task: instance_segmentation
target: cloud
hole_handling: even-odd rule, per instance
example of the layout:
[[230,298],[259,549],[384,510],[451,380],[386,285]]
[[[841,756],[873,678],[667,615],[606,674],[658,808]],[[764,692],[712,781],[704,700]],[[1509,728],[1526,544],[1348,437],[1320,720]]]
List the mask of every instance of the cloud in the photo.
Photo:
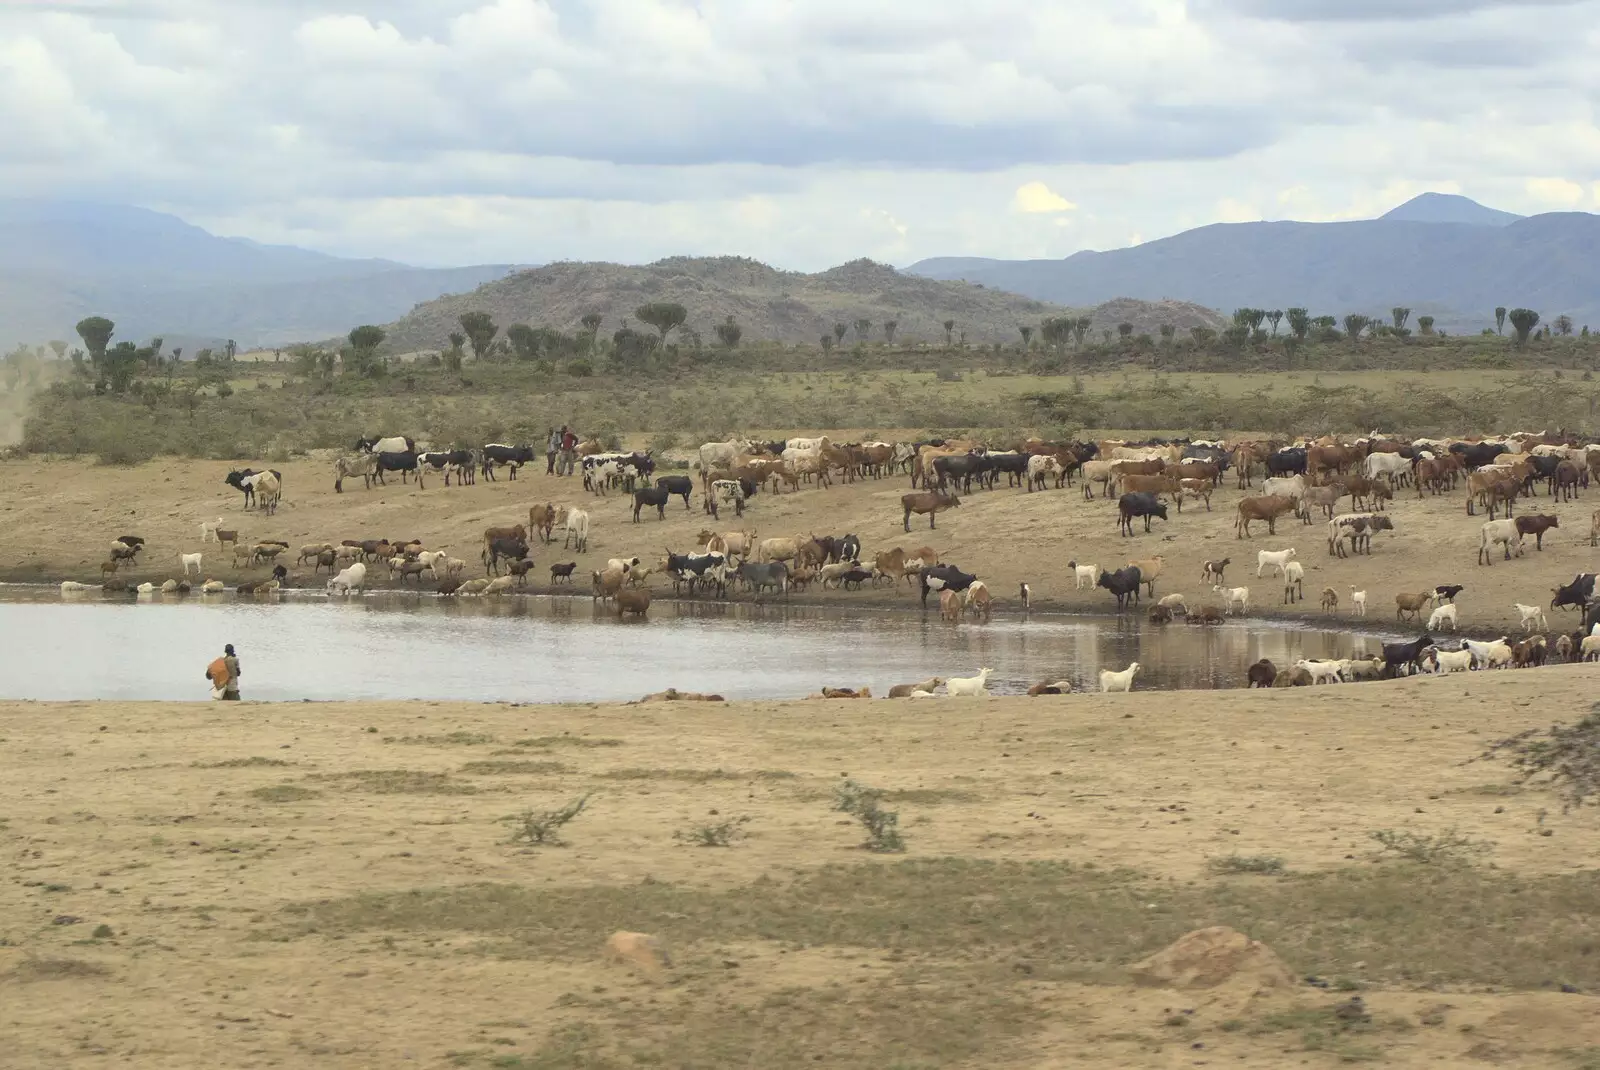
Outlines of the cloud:
[[716,0],[79,0],[0,4],[0,188],[12,193],[140,202],[240,236],[424,263],[592,258],[638,261],[675,253],[735,252],[811,269],[866,255],[903,262],[937,254],[1051,258],[1223,220],[1369,218],[1422,190],[1458,191],[1519,213],[1597,203],[1558,175],[1600,175],[1600,137],[1591,115],[1600,91],[1600,0],[1530,4],[1502,0],[991,0],[981,21],[956,0]]
[[1030,181],[1018,187],[1013,198],[1013,204],[1016,210],[1025,213],[1056,213],[1074,210],[1078,206],[1063,197],[1041,181]]

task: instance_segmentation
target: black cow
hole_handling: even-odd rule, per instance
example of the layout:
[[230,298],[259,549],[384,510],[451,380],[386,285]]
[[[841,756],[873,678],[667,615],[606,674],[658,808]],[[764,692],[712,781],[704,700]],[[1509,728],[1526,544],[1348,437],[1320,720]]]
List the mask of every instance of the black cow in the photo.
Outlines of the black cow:
[[1002,472],[1008,476],[1008,486],[1023,487],[1031,455],[1026,453],[989,454],[986,458],[992,488],[995,477]]
[[531,462],[535,456],[533,448],[527,445],[514,446],[503,444],[486,444],[481,451],[481,469],[484,476],[492,481],[496,478],[494,472],[496,465],[507,465],[510,469],[509,479],[514,480],[521,465]]
[[735,575],[744,581],[758,596],[764,588],[770,587],[778,589],[787,597],[788,593],[788,566],[783,562],[760,563],[744,562],[735,571]]
[[958,592],[964,591],[979,578],[974,574],[963,573],[957,566],[941,564],[922,568],[919,572],[919,583],[922,606],[925,610],[930,591],[952,590]]
[[1595,627],[1600,622],[1600,602],[1593,602],[1588,605],[1585,611],[1583,630],[1583,636],[1592,635]]
[[1159,501],[1155,495],[1147,492],[1135,492],[1122,495],[1119,499],[1119,534],[1132,537],[1133,518],[1143,517],[1145,534],[1151,532],[1151,519],[1156,516],[1164,521],[1168,519],[1166,505]]
[[675,594],[681,593],[681,584],[688,582],[692,594],[700,583],[707,582],[715,583],[718,589],[718,597],[726,595],[726,556],[719,552],[683,555],[674,554],[668,549],[666,560],[666,570],[673,579]]
[[1530,496],[1534,495],[1533,484],[1535,480],[1544,480],[1550,494],[1555,494],[1556,470],[1565,458],[1556,456],[1542,455],[1527,455],[1530,466],[1530,473],[1523,483],[1523,493]]
[[1143,581],[1141,571],[1138,567],[1129,565],[1114,572],[1102,572],[1096,585],[1105,588],[1116,597],[1119,611],[1125,609],[1129,598],[1136,604],[1140,601],[1140,588]]
[[1550,608],[1557,609],[1569,607],[1582,611],[1589,600],[1593,597],[1596,577],[1595,573],[1578,573],[1573,581],[1560,587],[1554,589]]
[[1307,467],[1307,449],[1303,447],[1292,447],[1278,450],[1268,456],[1264,462],[1268,477],[1300,475],[1305,474]]
[[1460,457],[1465,468],[1470,471],[1487,464],[1493,463],[1497,457],[1509,450],[1506,445],[1498,443],[1478,443],[1472,444],[1456,443],[1449,446],[1449,452],[1456,454]]
[[[254,478],[262,474],[249,468],[241,470],[232,470],[224,479],[225,483],[240,490],[244,496],[244,507],[249,508],[255,501]],[[270,470],[275,477],[282,483],[282,474],[276,470]]]
[[640,522],[641,510],[649,505],[658,509],[658,519],[664,520],[665,507],[672,494],[665,488],[660,486],[641,488],[633,492],[634,501],[632,517],[634,523]]
[[504,558],[511,562],[529,557],[529,547],[525,541],[511,537],[498,537],[488,541],[482,553],[482,557],[487,574],[492,570],[495,575],[499,574],[498,560]]
[[973,452],[962,455],[942,456],[934,459],[932,467],[937,477],[937,487],[942,491],[950,481],[961,481],[963,493],[970,493],[973,478],[981,476],[992,467],[987,457]]
[[855,534],[847,534],[838,540],[839,554],[835,560],[858,560],[861,552],[861,541]]
[[669,495],[677,495],[683,498],[686,511],[690,508],[690,498],[693,488],[693,480],[687,476],[666,476],[656,479],[656,486],[667,491]]
[[385,482],[382,475],[386,471],[396,471],[401,472],[403,484],[413,472],[416,475],[419,489],[425,489],[422,469],[419,465],[418,455],[412,450],[399,453],[389,452],[377,454],[376,471],[376,478],[380,484]]
[[1399,675],[1398,669],[1403,666],[1409,672],[1420,668],[1420,659],[1422,651],[1434,642],[1427,633],[1423,633],[1419,638],[1408,643],[1387,643],[1383,645],[1384,668],[1383,672],[1386,677],[1393,677]]

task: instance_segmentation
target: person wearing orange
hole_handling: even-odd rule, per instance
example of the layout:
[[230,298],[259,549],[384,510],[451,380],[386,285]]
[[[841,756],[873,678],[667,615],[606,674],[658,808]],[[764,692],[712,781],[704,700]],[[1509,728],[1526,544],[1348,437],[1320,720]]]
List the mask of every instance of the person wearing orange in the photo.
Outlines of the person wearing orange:
[[239,662],[232,645],[226,644],[223,656],[216,658],[207,668],[206,677],[212,684],[212,697],[221,700],[240,700],[239,682],[240,672]]

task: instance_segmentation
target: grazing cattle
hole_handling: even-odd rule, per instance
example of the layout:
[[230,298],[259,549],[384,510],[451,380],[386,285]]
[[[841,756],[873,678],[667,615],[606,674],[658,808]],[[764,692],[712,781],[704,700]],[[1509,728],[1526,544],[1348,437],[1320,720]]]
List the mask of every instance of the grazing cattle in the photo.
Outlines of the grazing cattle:
[[1503,546],[1505,560],[1510,560],[1513,546],[1520,557],[1523,552],[1521,543],[1522,535],[1515,518],[1486,521],[1481,528],[1477,563],[1481,565],[1492,565],[1492,548],[1497,545]]
[[752,451],[754,444],[746,440],[731,440],[726,442],[708,442],[699,447],[699,467],[703,475],[715,469],[731,469],[738,457]]
[[1275,525],[1277,517],[1294,512],[1296,508],[1296,500],[1287,496],[1271,494],[1240,499],[1237,505],[1236,538],[1250,537],[1249,526],[1251,522],[1265,521],[1268,525],[1270,535],[1275,535]]
[[1029,457],[1027,471],[1029,491],[1044,490],[1046,482],[1052,476],[1058,489],[1061,485],[1065,477],[1065,471],[1056,457],[1048,455]]
[[975,618],[981,615],[984,620],[988,620],[992,612],[992,597],[986,585],[980,580],[971,584],[965,592],[964,604],[967,609],[971,611]]
[[341,493],[343,478],[359,476],[363,478],[366,489],[370,489],[377,472],[377,455],[363,452],[355,454],[339,456],[335,461],[335,491]]
[[961,609],[962,595],[948,589],[940,592],[939,607],[941,619],[953,623],[958,622]]
[[776,589],[787,596],[789,567],[782,561],[764,563],[743,563],[734,571],[734,575],[745,583],[759,596],[762,590],[769,587]]
[[1596,573],[1578,573],[1570,583],[1552,589],[1553,597],[1549,607],[1555,609],[1572,608],[1583,611],[1588,601],[1593,598],[1596,577]]
[[1341,514],[1328,523],[1328,553],[1346,557],[1343,544],[1344,538],[1350,541],[1351,553],[1358,554],[1364,552],[1370,555],[1372,534],[1379,531],[1394,530],[1392,518],[1382,514],[1369,513],[1365,514]]
[[1559,528],[1559,520],[1557,516],[1545,514],[1526,514],[1514,518],[1514,523],[1519,533],[1524,536],[1533,535],[1536,540],[1536,551],[1542,551],[1542,538],[1546,531]]
[[377,455],[375,477],[380,484],[385,482],[383,476],[385,472],[392,471],[401,472],[403,484],[413,472],[416,476],[418,489],[425,489],[423,470],[419,467],[417,453],[410,451],[403,452],[386,452]]
[[757,493],[759,486],[755,481],[747,478],[717,479],[711,482],[704,498],[704,509],[715,518],[719,517],[719,503],[735,505],[736,516],[743,516],[745,502]]
[[632,517],[635,523],[640,522],[640,515],[643,508],[654,507],[658,510],[658,519],[664,520],[665,506],[672,495],[665,487],[653,487],[641,488],[633,492],[634,503]]
[[491,480],[495,480],[495,470],[497,466],[505,466],[509,468],[509,479],[515,481],[519,467],[530,462],[536,457],[533,447],[526,445],[517,446],[497,443],[491,443],[482,447],[479,455],[482,475]]
[[963,592],[977,580],[977,575],[964,573],[954,565],[938,564],[922,566],[918,572],[921,603],[925,609],[929,591],[951,590],[957,592]]
[[690,498],[693,488],[693,480],[687,476],[666,476],[656,479],[657,488],[665,490],[668,494],[682,497],[686,512],[690,507]]
[[1166,505],[1159,501],[1155,495],[1145,492],[1135,492],[1121,495],[1118,502],[1119,518],[1119,535],[1131,537],[1133,533],[1133,520],[1137,517],[1143,518],[1143,529],[1145,533],[1151,532],[1151,518],[1168,519]]
[[1458,456],[1469,471],[1494,462],[1502,454],[1508,452],[1509,447],[1502,443],[1454,443],[1447,448],[1450,453]]
[[1269,476],[1304,475],[1307,469],[1307,450],[1303,446],[1281,449],[1268,455],[1265,459],[1264,465]]
[[565,526],[564,548],[572,547],[581,553],[586,552],[589,532],[589,514],[584,510],[576,508],[568,508]]
[[531,506],[529,510],[528,530],[538,536],[541,542],[548,544],[552,539],[552,534],[554,526],[557,521],[557,509],[552,503],[544,503]]
[[1271,688],[1277,676],[1277,671],[1273,663],[1265,657],[1248,667],[1247,674],[1247,688]]
[[944,510],[958,507],[960,503],[959,497],[953,494],[948,495],[934,491],[905,494],[901,499],[904,513],[903,520],[903,530],[909,533],[909,518],[913,513],[928,516],[930,529],[936,528],[935,519],[937,513]]
[[1130,566],[1111,572],[1104,572],[1097,579],[1097,586],[1105,588],[1116,597],[1118,610],[1125,610],[1130,595],[1134,604],[1140,601],[1140,588],[1142,584],[1141,573],[1137,567]]
[[1390,677],[1400,675],[1399,669],[1403,668],[1409,671],[1420,670],[1420,660],[1423,650],[1432,644],[1432,638],[1425,632],[1419,638],[1407,643],[1383,643],[1384,675]]
[[357,440],[353,447],[354,451],[358,453],[366,452],[376,454],[406,452],[415,452],[415,443],[411,438],[403,436],[390,436],[388,437],[362,438]]
[[444,476],[446,486],[450,485],[451,475],[458,475],[458,484],[465,485],[475,481],[474,474],[480,462],[473,450],[461,449],[462,450],[424,452],[417,454],[419,469],[426,468]]

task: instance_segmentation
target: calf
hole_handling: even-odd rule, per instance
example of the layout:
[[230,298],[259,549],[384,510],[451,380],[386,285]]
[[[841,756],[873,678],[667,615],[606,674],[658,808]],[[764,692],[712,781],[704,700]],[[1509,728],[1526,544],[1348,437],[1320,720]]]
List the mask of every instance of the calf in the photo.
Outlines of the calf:
[[1559,520],[1557,516],[1545,514],[1525,514],[1512,519],[1516,529],[1522,536],[1533,535],[1536,540],[1536,550],[1542,551],[1542,539],[1545,532],[1551,529],[1559,528]]
[[930,529],[936,529],[935,517],[938,512],[960,506],[960,498],[953,494],[948,495],[935,491],[928,491],[903,495],[901,499],[904,513],[903,518],[903,530],[909,533],[909,518],[913,513],[928,516]]
[[664,490],[670,495],[681,496],[683,500],[686,512],[690,507],[690,497],[693,487],[693,480],[687,476],[666,476],[656,479],[656,488]]

